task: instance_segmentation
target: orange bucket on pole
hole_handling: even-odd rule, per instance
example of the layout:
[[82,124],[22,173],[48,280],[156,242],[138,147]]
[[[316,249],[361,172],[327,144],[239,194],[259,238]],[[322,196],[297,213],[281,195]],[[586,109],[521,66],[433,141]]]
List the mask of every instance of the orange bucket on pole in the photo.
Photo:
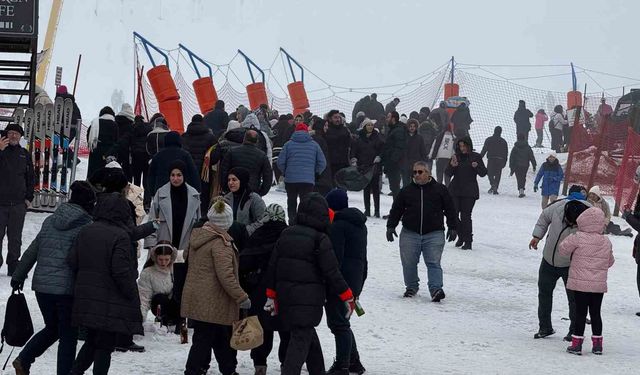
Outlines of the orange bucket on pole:
[[165,118],[170,129],[177,132],[181,134],[184,132],[184,124],[182,104],[181,104],[180,100],[169,100],[167,101],[159,102],[159,110]]
[[247,93],[249,101],[250,108],[252,111],[258,109],[260,105],[264,104],[268,105],[268,99],[264,82],[256,82],[246,86]]
[[306,109],[310,107],[309,102],[306,91],[304,85],[303,81],[298,81],[296,82],[290,83],[287,87],[290,97],[293,109]]
[[446,100],[451,97],[455,96],[459,96],[459,85],[455,83],[446,83],[444,86],[444,99]]
[[215,104],[218,100],[218,96],[213,83],[213,79],[210,77],[203,77],[193,81],[193,86],[194,90],[198,103],[201,113],[204,114],[213,110],[215,106]]
[[573,109],[573,108],[577,107],[581,107],[583,104],[582,93],[579,91],[569,91],[567,94],[567,110]]
[[147,71],[147,76],[153,91],[156,97],[158,102],[162,102],[170,100],[176,100],[180,98],[174,81],[170,73],[169,68],[165,65],[159,65]]

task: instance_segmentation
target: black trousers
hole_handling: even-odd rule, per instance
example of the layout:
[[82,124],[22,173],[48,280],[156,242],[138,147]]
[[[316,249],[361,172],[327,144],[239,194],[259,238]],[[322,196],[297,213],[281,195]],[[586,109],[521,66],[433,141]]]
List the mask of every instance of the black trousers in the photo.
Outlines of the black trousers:
[[527,172],[528,172],[528,167],[526,168],[517,168],[513,171],[516,177],[518,190],[523,189],[525,189]]
[[458,221],[459,222],[458,231],[458,235],[461,240],[469,243],[473,241],[472,216],[472,212],[475,205],[476,199],[474,198],[462,197],[458,197],[454,196],[453,199],[456,208]]
[[602,336],[602,330],[601,307],[602,304],[604,293],[593,293],[574,291],[576,316],[575,329],[573,334],[577,336],[584,336],[587,313],[589,314],[591,321],[592,334],[595,336]]
[[93,364],[93,375],[107,375],[109,371],[111,359],[111,354],[114,350],[116,341],[117,334],[113,332],[109,332],[89,329],[87,333],[87,337],[74,362],[71,374],[76,375],[84,374],[87,369]]
[[559,152],[563,144],[563,134],[562,130],[555,129],[555,127],[551,127],[550,129],[551,139],[551,146],[554,151]]
[[553,329],[551,317],[553,302],[553,293],[558,279],[562,278],[565,286],[569,307],[569,317],[571,321],[569,333],[575,333],[576,312],[575,295],[573,291],[566,289],[566,285],[568,277],[569,267],[555,267],[550,264],[543,258],[539,269],[538,290],[538,314],[540,331],[548,332]]
[[401,166],[403,165],[399,165],[386,168],[385,166],[385,173],[389,181],[389,185],[393,198],[397,196],[401,188],[401,182],[403,187],[408,186],[411,181],[411,175],[407,173],[406,169]]
[[565,126],[563,129],[564,144],[567,148],[567,150],[569,146],[571,141],[571,134],[573,127],[574,126]]
[[12,274],[16,266],[21,254],[22,236],[23,229],[26,212],[26,204],[23,202],[19,202],[18,204],[9,206],[0,206],[0,267],[2,264],[2,243],[6,234],[8,238],[8,251],[6,261],[9,274]]
[[199,375],[204,374],[209,367],[211,359],[211,351],[213,350],[218,366],[219,371],[224,375],[229,375],[235,372],[237,364],[236,351],[230,347],[230,341],[232,333],[232,327],[212,323],[190,320],[193,325],[192,345],[190,349],[186,365],[185,375]]
[[504,167],[505,162],[503,159],[489,158],[487,166],[487,174],[491,187],[494,191],[498,190],[501,179],[502,171]]
[[[274,331],[263,329],[264,341],[262,345],[252,350],[250,355],[255,366],[266,366],[268,357],[273,348]],[[290,337],[289,332],[279,331],[280,342],[278,350],[278,358],[282,366],[285,360]]]
[[301,200],[305,196],[313,191],[314,184],[304,183],[285,183],[285,189],[287,193],[287,211],[290,225],[292,224],[296,216],[297,212],[298,198]]
[[142,184],[144,180],[145,184],[146,182],[149,164],[149,156],[145,153],[144,155],[140,155],[134,154],[132,157],[131,169],[131,173],[133,180],[134,185],[144,187]]
[[290,333],[290,339],[283,368],[282,375],[300,375],[302,366],[305,362],[309,375],[325,375],[325,371],[324,360],[321,345],[314,327],[306,328],[294,328]]
[[543,129],[536,129],[537,138],[536,139],[536,146],[541,146],[543,141]]
[[330,296],[325,305],[326,316],[327,324],[335,338],[336,354],[335,361],[339,366],[339,368],[347,368],[352,363],[359,360],[359,354],[356,343],[355,337],[351,328],[349,320],[345,316],[347,311],[345,305],[339,298]]
[[436,178],[438,182],[439,183],[443,184],[448,187],[451,179],[451,177],[445,174],[445,171],[450,162],[450,159],[444,158],[438,158],[436,161]]
[[364,203],[366,212],[370,212],[370,208],[371,194],[373,194],[374,209],[376,214],[379,214],[380,210],[380,174],[375,171],[370,182],[364,189],[363,192]]

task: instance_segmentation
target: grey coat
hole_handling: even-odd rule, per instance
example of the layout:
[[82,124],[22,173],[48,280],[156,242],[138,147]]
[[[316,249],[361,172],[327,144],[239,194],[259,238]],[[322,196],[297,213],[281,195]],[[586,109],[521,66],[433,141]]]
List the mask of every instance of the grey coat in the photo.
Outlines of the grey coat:
[[[149,221],[159,219],[159,227],[155,234],[153,234],[145,239],[144,244],[144,248],[151,248],[159,241],[164,240],[172,242],[172,225],[171,186],[168,182],[160,188],[156,193],[152,201],[148,215]],[[178,250],[185,250],[188,246],[192,229],[201,217],[200,206],[200,194],[194,188],[187,184],[188,194],[187,208],[181,235],[180,244]]]
[[[257,193],[251,192],[248,201],[242,206],[238,207],[235,221],[245,225],[248,235],[251,236],[256,229],[263,225],[262,224],[261,220],[266,209],[266,205],[261,197]],[[233,207],[234,198],[233,193],[229,193],[224,196],[225,201],[229,206]]]
[[[534,228],[533,236],[542,240],[547,233],[543,254],[545,260],[551,265],[555,267],[569,267],[570,263],[570,258],[561,256],[558,251],[559,243],[569,235],[577,231],[577,227],[570,227],[564,220],[565,205],[570,201],[567,199],[562,199],[553,203],[543,210]],[[593,206],[585,200],[579,200],[589,207]]]
[[67,258],[81,229],[92,222],[92,217],[78,205],[70,203],[63,203],[53,214],[45,219],[40,231],[22,256],[12,277],[16,281],[23,282],[29,272],[37,261],[37,263],[32,282],[32,289],[37,292],[58,295],[73,295],[75,276],[67,262]]

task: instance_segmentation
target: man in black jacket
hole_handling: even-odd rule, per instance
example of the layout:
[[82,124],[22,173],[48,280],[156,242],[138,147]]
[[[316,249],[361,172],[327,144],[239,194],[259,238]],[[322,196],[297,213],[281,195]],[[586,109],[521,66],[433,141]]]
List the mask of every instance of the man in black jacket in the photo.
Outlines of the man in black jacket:
[[403,228],[400,235],[400,253],[406,290],[403,297],[414,297],[419,289],[419,280],[417,266],[422,253],[427,268],[428,285],[432,301],[437,302],[446,297],[443,288],[442,269],[440,263],[445,244],[444,217],[446,217],[448,230],[446,237],[449,242],[454,241],[457,235],[457,219],[453,201],[446,187],[434,180],[426,162],[420,161],[413,165],[413,183],[403,188],[394,200],[387,224],[387,240],[392,243],[397,235],[395,229],[402,218]]
[[[202,116],[198,114],[193,116],[192,121],[188,126],[186,132],[182,134],[182,143],[185,150],[190,153],[195,165],[199,177],[202,172],[202,168],[206,154],[211,147],[216,144],[217,140],[209,128],[204,125]],[[204,218],[209,209],[210,199],[210,190],[211,186],[210,182],[205,182],[201,180],[201,193],[200,197],[201,205],[201,211]]]
[[210,129],[217,140],[226,130],[229,122],[229,117],[225,109],[225,104],[223,100],[218,100],[215,105],[214,110],[205,114],[204,119],[204,125]]
[[398,112],[394,111],[387,115],[387,121],[389,129],[382,151],[382,160],[385,173],[389,180],[389,185],[394,199],[398,194],[400,190],[400,182],[403,181],[403,187],[409,185],[411,177],[405,174],[403,168],[403,164],[405,157],[407,142],[407,132],[404,124],[400,123]]
[[498,194],[498,188],[500,183],[502,171],[506,164],[508,155],[508,145],[505,139],[501,137],[502,129],[499,125],[494,128],[494,134],[486,139],[480,155],[482,159],[487,154],[487,173],[491,188],[489,189],[488,193],[496,195]]
[[[335,213],[333,221],[329,229],[329,235],[342,275],[352,291],[357,301],[362,291],[367,275],[367,236],[366,217],[358,208],[348,207],[348,197],[346,191],[336,188],[327,194],[326,199],[329,206]],[[334,364],[326,375],[347,375],[351,372],[362,374],[365,370],[361,363],[354,336],[349,321],[345,316],[346,312],[344,303],[336,296],[329,295],[325,307],[327,318],[327,324],[335,338],[336,354]]]
[[335,187],[335,175],[339,170],[349,166],[349,153],[351,142],[351,134],[347,128],[342,123],[342,119],[338,110],[331,110],[328,114],[328,118],[329,124],[325,136],[327,142],[329,154],[329,158],[326,163],[330,165],[332,176],[332,181]]
[[[268,159],[265,153],[257,148],[258,134],[256,130],[247,130],[244,135],[243,144],[230,150],[224,157],[221,164],[221,181],[227,181],[228,172],[233,168],[240,167],[247,169],[250,173],[249,187],[252,191],[257,193],[261,196],[266,195],[270,190],[273,178],[271,163]],[[223,183],[223,189],[229,189]]]
[[129,146],[132,159],[131,167],[133,180],[134,185],[144,187],[147,182],[147,175],[150,157],[146,149],[146,143],[148,134],[152,131],[152,125],[144,121],[144,116],[137,115],[134,120],[133,129]]
[[531,124],[529,119],[533,117],[533,113],[527,108],[524,100],[520,100],[518,108],[514,114],[514,121],[516,125],[516,135],[523,134],[525,140],[528,140],[528,136],[531,129]]
[[277,243],[270,261],[267,276],[267,302],[264,310],[280,315],[282,327],[291,333],[282,375],[300,375],[302,365],[306,362],[309,374],[324,374],[325,369],[321,346],[315,328],[320,323],[322,316],[322,309],[327,296],[327,289],[332,294],[338,295],[345,306],[345,318],[349,318],[355,309],[355,300],[352,292],[342,276],[327,233],[329,225],[329,215],[327,201],[317,193],[309,193],[300,203],[294,225],[284,230]]
[[0,265],[2,265],[2,243],[6,232],[8,239],[8,251],[7,256],[8,276],[12,276],[21,253],[22,233],[27,209],[34,197],[34,173],[30,153],[19,144],[21,138],[24,134],[23,128],[16,124],[10,124],[5,128],[6,136],[0,137],[0,182]]

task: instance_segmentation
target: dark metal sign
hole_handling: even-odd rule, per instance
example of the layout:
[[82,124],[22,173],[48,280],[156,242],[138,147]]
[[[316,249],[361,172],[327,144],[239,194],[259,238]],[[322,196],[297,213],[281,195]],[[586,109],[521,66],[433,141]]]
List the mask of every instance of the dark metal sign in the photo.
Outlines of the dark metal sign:
[[38,4],[38,0],[0,0],[0,37],[29,37],[33,38],[37,37],[37,16],[36,18]]

